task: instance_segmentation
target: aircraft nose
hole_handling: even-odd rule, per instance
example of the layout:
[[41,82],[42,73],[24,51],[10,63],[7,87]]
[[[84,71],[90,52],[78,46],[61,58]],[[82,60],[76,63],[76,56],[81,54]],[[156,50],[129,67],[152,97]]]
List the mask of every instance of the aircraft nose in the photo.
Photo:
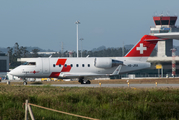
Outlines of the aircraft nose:
[[18,75],[18,70],[16,68],[12,70],[8,73],[11,75],[15,75],[14,76]]
[[15,71],[14,73],[14,70],[12,70],[8,73],[11,75],[14,75]]

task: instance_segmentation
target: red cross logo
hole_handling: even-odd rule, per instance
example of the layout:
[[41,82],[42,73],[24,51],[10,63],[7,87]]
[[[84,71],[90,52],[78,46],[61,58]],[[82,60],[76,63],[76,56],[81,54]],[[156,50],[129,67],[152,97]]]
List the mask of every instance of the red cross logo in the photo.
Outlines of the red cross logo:
[[35,70],[33,72],[34,74],[37,73]]

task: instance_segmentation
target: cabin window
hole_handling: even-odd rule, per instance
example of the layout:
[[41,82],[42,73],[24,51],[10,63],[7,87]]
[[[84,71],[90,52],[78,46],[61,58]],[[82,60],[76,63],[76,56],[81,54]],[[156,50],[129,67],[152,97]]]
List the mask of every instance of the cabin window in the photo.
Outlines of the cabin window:
[[53,67],[55,67],[55,64],[53,64]]
[[76,64],[76,68],[77,67],[80,65]]
[[59,64],[59,67],[61,67],[61,64]]
[[73,67],[73,64],[71,64],[71,67]]
[[82,67],[85,67],[84,63],[83,65],[82,63]]
[[90,67],[90,64],[88,64],[88,67]]
[[67,67],[67,64],[65,64],[65,67]]

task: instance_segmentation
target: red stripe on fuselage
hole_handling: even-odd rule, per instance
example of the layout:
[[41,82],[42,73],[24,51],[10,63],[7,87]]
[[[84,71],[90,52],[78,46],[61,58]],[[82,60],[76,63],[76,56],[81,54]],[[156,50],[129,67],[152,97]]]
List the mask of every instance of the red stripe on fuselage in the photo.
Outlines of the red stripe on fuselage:
[[54,78],[58,78],[60,74],[60,72],[52,72],[50,76],[48,77]]
[[57,65],[62,64],[60,65],[64,65],[67,59],[58,59],[57,63],[55,64]]
[[69,72],[71,70],[71,66],[69,65],[68,65],[65,67],[64,65],[61,72]]
[[[65,64],[67,59],[58,59],[56,65],[60,65],[60,63],[63,67],[61,71],[61,72],[52,72],[50,76],[48,77],[54,78],[58,78],[60,74],[62,72],[70,72],[71,68],[71,65],[67,65],[67,67]],[[66,66],[66,67],[65,68],[65,66]]]

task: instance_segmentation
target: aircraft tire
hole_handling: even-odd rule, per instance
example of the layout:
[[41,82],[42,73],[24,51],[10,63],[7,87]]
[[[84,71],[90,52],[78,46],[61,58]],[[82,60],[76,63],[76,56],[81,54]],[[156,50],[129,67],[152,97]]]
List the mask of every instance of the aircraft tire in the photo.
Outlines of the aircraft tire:
[[84,80],[81,79],[77,82],[81,82],[79,83],[84,84]]
[[91,84],[91,82],[89,80],[85,83],[87,84]]
[[82,79],[81,84],[84,84],[84,80],[83,81]]
[[23,82],[23,85],[27,85],[27,82]]

